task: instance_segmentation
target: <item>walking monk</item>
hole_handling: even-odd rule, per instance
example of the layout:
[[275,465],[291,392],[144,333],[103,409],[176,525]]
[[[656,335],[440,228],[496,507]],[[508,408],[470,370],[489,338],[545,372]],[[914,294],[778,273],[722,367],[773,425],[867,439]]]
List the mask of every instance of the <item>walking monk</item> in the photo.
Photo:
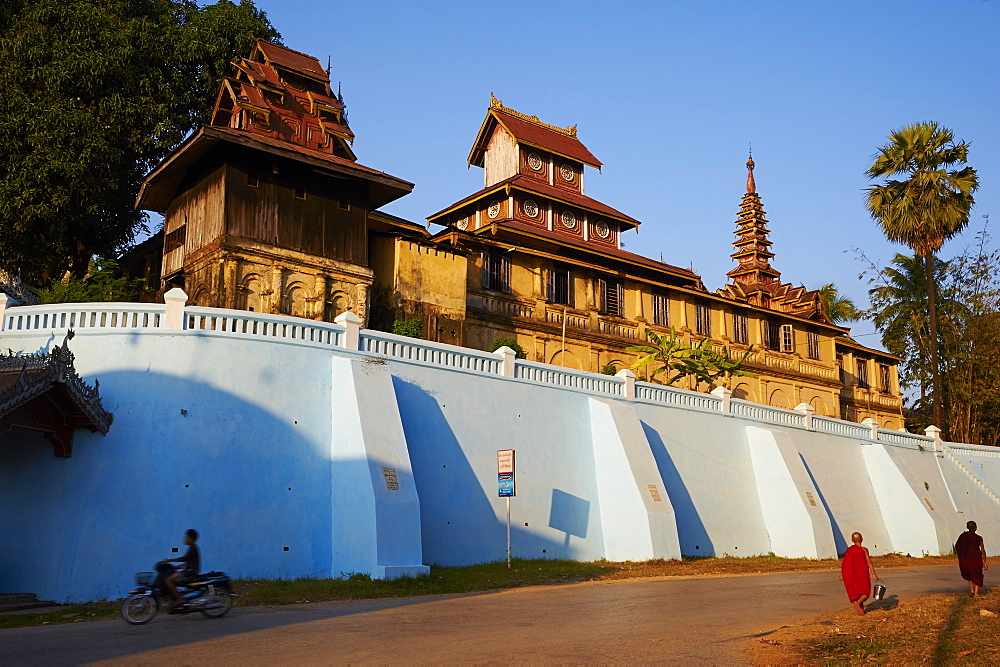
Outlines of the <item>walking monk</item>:
[[868,599],[871,592],[871,582],[869,574],[878,582],[879,578],[873,567],[868,550],[862,546],[863,538],[860,532],[853,532],[851,538],[853,543],[846,551],[843,558],[840,578],[844,583],[848,597],[850,601],[859,615],[864,615],[864,602]]
[[959,561],[959,565],[962,578],[968,581],[971,595],[978,596],[980,587],[983,586],[984,570],[988,570],[988,565],[986,561],[986,554],[982,537],[976,534],[977,526],[976,521],[967,521],[968,530],[960,535],[955,544],[955,548]]

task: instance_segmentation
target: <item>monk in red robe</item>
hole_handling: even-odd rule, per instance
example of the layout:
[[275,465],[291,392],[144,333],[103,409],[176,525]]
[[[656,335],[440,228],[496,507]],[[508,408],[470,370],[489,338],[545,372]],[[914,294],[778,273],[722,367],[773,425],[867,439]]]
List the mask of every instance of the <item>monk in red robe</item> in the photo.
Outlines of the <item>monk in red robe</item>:
[[955,550],[958,556],[961,577],[969,582],[970,595],[978,596],[980,587],[983,586],[984,570],[988,570],[983,538],[976,533],[977,525],[975,521],[967,521],[968,530],[960,535],[955,544]]
[[850,601],[859,615],[864,615],[864,602],[868,599],[871,592],[871,582],[869,574],[878,582],[879,578],[873,567],[868,550],[862,546],[863,536],[858,532],[853,532],[851,538],[853,543],[846,551],[843,558],[840,578],[844,583],[848,597]]

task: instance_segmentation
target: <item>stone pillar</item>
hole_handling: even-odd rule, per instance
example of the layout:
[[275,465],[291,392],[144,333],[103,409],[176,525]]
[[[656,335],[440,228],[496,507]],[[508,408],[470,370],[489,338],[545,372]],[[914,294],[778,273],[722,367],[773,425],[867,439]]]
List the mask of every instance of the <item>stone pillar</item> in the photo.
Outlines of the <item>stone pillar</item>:
[[493,352],[501,358],[501,376],[511,378],[515,377],[516,361],[516,352],[507,346],[502,346]]
[[238,301],[239,288],[237,276],[237,259],[230,257],[223,258],[222,277],[222,284],[221,289],[222,301],[221,306],[230,309],[234,309],[239,306]]
[[4,293],[0,293],[0,331],[3,331],[5,327],[5,315],[8,308],[19,305],[19,303],[11,297]]
[[930,425],[924,429],[925,435],[934,439],[934,448],[936,452],[940,452],[943,450],[942,446],[941,429],[934,425]]
[[860,422],[864,425],[869,427],[870,431],[870,437],[874,440],[878,440],[878,430],[879,422],[874,419],[870,417]]
[[360,337],[361,319],[354,313],[350,311],[346,311],[335,318],[334,322],[344,327],[345,331],[342,341],[342,347],[352,350],[359,350]]
[[321,320],[325,320],[327,297],[327,279],[325,275],[321,274],[316,274],[314,282],[314,311],[312,314],[312,319]]
[[728,415],[731,411],[731,405],[732,391],[724,386],[718,386],[709,393],[721,399],[721,412]]
[[621,370],[616,373],[616,377],[621,378],[624,384],[624,388],[623,395],[627,401],[634,401],[636,397],[636,391],[635,386],[636,380],[636,376],[634,372],[627,368]]
[[801,413],[804,417],[804,427],[808,429],[813,429],[813,417],[815,410],[813,406],[805,402],[801,402],[793,409],[797,412]]
[[284,288],[283,280],[284,274],[284,268],[280,265],[272,265],[270,273],[270,289],[271,293],[268,311],[273,314],[277,314],[281,312],[282,299]]
[[182,289],[175,287],[165,293],[164,299],[166,306],[165,314],[160,323],[160,328],[179,330],[185,330],[185,317],[184,310],[189,296]]

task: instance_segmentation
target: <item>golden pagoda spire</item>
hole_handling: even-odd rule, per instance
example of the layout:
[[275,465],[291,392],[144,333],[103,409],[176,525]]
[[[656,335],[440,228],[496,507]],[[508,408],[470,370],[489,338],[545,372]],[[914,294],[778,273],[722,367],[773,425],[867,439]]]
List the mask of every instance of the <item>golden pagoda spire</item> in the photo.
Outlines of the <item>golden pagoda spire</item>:
[[747,181],[746,186],[748,194],[756,193],[756,189],[753,171],[755,164],[752,158],[752,152],[751,150],[748,160],[746,164],[748,171]]

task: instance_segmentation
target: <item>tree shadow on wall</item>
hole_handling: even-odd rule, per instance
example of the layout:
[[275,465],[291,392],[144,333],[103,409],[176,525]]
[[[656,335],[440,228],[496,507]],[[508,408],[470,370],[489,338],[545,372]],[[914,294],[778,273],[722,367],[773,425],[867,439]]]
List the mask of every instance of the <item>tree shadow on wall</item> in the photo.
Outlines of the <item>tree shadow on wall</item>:
[[714,546],[690,494],[659,433],[651,426],[645,422],[641,423],[674,511],[681,551],[682,555],[695,556],[714,556]]

